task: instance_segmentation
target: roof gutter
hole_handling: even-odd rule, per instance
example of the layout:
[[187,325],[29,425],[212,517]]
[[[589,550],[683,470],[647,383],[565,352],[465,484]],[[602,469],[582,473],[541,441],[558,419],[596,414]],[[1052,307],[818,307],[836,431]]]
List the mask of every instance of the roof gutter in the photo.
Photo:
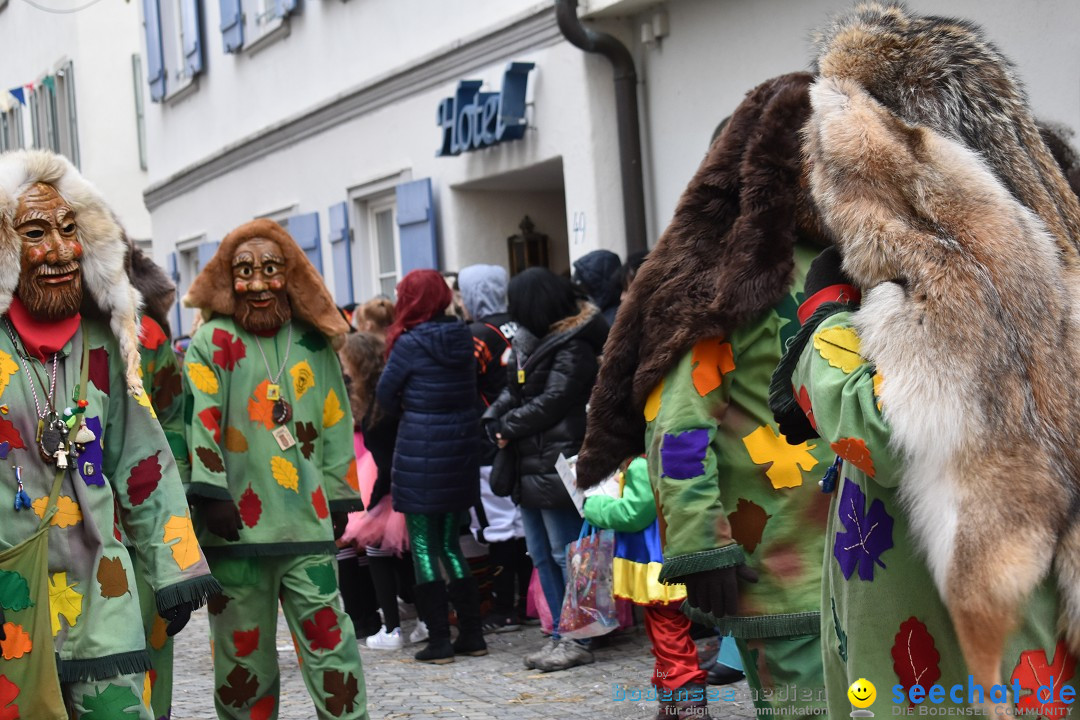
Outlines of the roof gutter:
[[558,25],[563,35],[570,43],[586,52],[601,54],[613,65],[617,128],[617,138],[619,149],[627,253],[647,250],[644,189],[636,72],[633,58],[625,45],[612,35],[595,31],[583,25],[577,15],[578,0],[554,0]]

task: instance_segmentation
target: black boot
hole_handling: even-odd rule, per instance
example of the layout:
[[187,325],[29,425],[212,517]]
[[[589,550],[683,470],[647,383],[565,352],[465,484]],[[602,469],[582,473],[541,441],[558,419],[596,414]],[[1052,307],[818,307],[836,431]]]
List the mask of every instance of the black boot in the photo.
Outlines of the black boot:
[[475,578],[469,577],[449,582],[449,595],[457,614],[459,635],[452,645],[454,653],[472,656],[481,656],[489,654],[484,640],[479,605],[479,594]]
[[447,586],[443,580],[416,585],[415,601],[419,616],[427,624],[429,635],[426,647],[415,654],[414,658],[418,661],[437,664],[444,664],[454,662],[454,648],[450,642],[450,635],[447,599]]

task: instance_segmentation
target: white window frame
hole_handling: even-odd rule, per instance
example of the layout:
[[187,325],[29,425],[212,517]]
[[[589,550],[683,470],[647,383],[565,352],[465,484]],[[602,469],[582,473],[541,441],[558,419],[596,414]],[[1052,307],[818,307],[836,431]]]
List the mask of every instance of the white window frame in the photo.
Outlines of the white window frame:
[[60,65],[55,74],[55,104],[57,132],[59,143],[59,151],[71,160],[76,167],[80,167],[80,148],[78,136],[78,122],[75,83],[75,77],[72,60],[67,60]]
[[[200,246],[207,241],[207,235],[204,233],[180,239],[176,244],[177,269],[179,277],[177,296],[181,298],[188,292],[192,283],[201,269],[198,265],[198,254]],[[181,305],[180,320],[181,328],[177,329],[177,335],[191,334],[195,310]]]
[[7,111],[0,115],[0,152],[18,149],[25,147],[25,140],[23,123],[22,104],[16,103]]
[[159,20],[162,36],[162,60],[166,77],[164,102],[174,102],[187,96],[197,88],[197,77],[189,73],[184,53],[182,7],[181,0],[163,0],[159,4]]
[[382,293],[379,281],[377,242],[374,233],[374,214],[371,209],[379,210],[393,205],[393,230],[395,234],[395,267],[400,281],[401,263],[400,235],[397,224],[396,191],[397,186],[412,179],[411,169],[403,169],[388,173],[380,173],[348,188],[346,192],[349,203],[349,224],[354,234],[351,252],[354,286],[354,300],[360,304]]
[[298,203],[294,203],[274,210],[261,213],[256,215],[254,219],[267,219],[275,221],[288,231],[288,218],[297,214]]
[[250,56],[256,53],[279,40],[288,36],[290,31],[289,22],[289,16],[277,16],[277,0],[241,0],[244,26],[244,37],[243,50]]
[[[370,199],[366,204],[368,248],[370,254],[371,280],[377,294],[386,294],[383,289],[383,281],[392,277],[394,288],[401,279],[401,257],[400,236],[397,221],[397,213],[396,198],[392,195],[385,195],[380,197]],[[393,237],[394,259],[394,268],[392,273],[382,273],[381,268],[381,256],[377,225],[377,216],[381,213],[389,211],[391,215],[391,230]],[[388,296],[391,300],[395,300],[392,289]]]
[[134,96],[136,117],[137,137],[140,169],[144,171],[148,170],[146,131],[145,119],[146,109],[145,104],[144,75],[141,55],[135,52],[132,56],[132,68],[134,88]]

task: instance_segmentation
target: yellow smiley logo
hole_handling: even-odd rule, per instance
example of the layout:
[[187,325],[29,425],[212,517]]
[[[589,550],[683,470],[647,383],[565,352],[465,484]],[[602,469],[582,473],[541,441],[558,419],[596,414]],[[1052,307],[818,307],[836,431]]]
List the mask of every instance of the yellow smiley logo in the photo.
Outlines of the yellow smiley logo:
[[876,698],[876,688],[872,683],[864,678],[860,678],[850,686],[848,690],[848,697],[852,705],[857,708],[863,709],[867,708],[873,704]]

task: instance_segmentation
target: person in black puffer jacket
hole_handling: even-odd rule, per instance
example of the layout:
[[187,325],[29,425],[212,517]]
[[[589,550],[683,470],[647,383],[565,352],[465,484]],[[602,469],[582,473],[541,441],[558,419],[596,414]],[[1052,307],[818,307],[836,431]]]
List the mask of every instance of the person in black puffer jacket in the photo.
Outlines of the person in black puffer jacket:
[[[406,275],[398,285],[395,319],[387,334],[388,361],[376,389],[377,404],[386,412],[401,414],[392,465],[391,491],[394,510],[405,514],[417,582],[416,605],[429,630],[429,645],[414,656],[418,661],[440,663],[452,662],[455,654],[486,655],[487,651],[482,632],[477,585],[459,545],[459,530],[469,509],[479,501],[479,436],[476,376],[472,337],[466,325],[444,313],[454,297],[438,271],[417,269]],[[460,633],[453,645],[449,642],[448,595],[457,613]],[[443,580],[439,570],[440,560],[450,577],[449,587]]]
[[[609,326],[595,306],[578,297],[571,282],[544,268],[531,268],[512,278],[508,288],[509,312],[519,325],[508,364],[508,386],[483,415],[484,431],[502,446],[512,444],[517,457],[520,504],[525,528],[528,551],[539,574],[546,601],[556,618],[562,605],[566,581],[565,546],[577,538],[583,521],[554,467],[560,453],[568,458],[577,454],[585,436],[587,402],[598,372],[598,361]],[[557,625],[549,645],[526,658],[526,666],[553,670],[593,661],[590,651],[575,643],[560,643]]]

